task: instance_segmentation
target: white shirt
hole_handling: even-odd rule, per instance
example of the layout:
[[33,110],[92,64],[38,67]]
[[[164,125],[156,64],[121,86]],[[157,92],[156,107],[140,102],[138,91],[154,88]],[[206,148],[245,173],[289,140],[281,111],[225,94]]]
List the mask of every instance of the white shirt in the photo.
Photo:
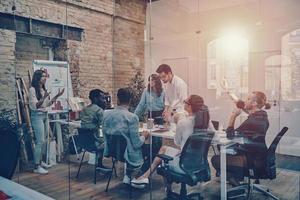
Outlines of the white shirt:
[[184,106],[183,102],[187,97],[187,84],[182,79],[175,75],[174,75],[172,81],[164,84],[165,98],[165,105],[171,107],[171,109],[176,109],[176,111],[182,111],[184,110]]
[[[37,109],[36,105],[38,102],[38,98],[37,100],[35,89],[34,87],[30,87],[29,92],[29,106],[31,110],[36,111],[47,112],[46,108],[50,106],[51,104],[50,100],[50,96],[47,97],[44,101],[40,108]],[[45,90],[41,90],[41,95],[43,96],[45,92],[43,91]]]
[[[180,146],[181,150],[189,137],[194,131],[195,120],[195,116],[186,116],[188,117],[181,118],[178,122],[176,126],[176,129],[174,139],[174,143],[179,146]],[[207,130],[210,131],[216,131],[214,128],[212,123],[210,119],[209,122]]]
[[187,116],[187,117],[182,119],[178,121],[176,128],[176,132],[174,138],[174,143],[179,146],[182,151],[184,145],[189,137],[193,132],[194,131],[195,117],[193,116]]

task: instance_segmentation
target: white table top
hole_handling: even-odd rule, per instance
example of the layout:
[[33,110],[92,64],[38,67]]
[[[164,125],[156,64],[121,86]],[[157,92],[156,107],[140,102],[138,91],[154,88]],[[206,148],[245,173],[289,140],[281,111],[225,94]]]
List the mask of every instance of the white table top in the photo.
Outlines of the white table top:
[[[212,138],[212,143],[215,144],[225,145],[229,145],[237,143],[242,144],[240,143],[244,143],[243,138],[239,138],[229,139],[226,137],[226,133],[223,131],[216,131],[213,140]],[[159,128],[155,128],[151,131],[148,129],[145,130],[149,131],[152,136],[165,138],[170,139],[174,139],[175,133],[175,132],[171,130],[165,131],[160,131],[160,129]],[[141,132],[146,129],[141,128],[140,127],[139,132]]]
[[81,123],[80,119],[79,121],[70,121],[68,122],[67,120],[63,119],[58,119],[56,120],[50,120],[50,122],[52,122],[59,123],[64,125],[68,125],[74,128],[79,128],[81,127]]
[[19,184],[0,176],[0,190],[13,198],[10,199],[17,200],[54,200],[54,199],[50,197],[36,191],[24,186]]

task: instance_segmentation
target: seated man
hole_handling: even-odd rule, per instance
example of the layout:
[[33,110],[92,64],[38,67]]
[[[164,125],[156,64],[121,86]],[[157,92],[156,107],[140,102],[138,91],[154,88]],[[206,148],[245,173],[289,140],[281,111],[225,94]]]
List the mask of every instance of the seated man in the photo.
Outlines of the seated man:
[[87,106],[80,112],[81,126],[82,129],[88,129],[93,130],[95,139],[95,144],[98,148],[102,150],[99,156],[98,163],[98,169],[103,172],[108,172],[109,169],[103,166],[102,161],[103,158],[104,142],[103,138],[100,137],[100,132],[99,134],[100,126],[102,125],[104,109],[106,104],[103,91],[102,91],[98,89],[93,89],[95,90],[91,90],[89,94],[89,98],[91,102],[91,104]]
[[[182,171],[179,165],[180,155],[181,151],[190,135],[194,132],[194,128],[199,130],[208,128],[209,121],[209,112],[207,107],[204,102],[201,96],[195,95],[191,95],[188,99],[184,101],[184,108],[188,115],[187,117],[184,117],[177,122],[176,131],[174,139],[174,143],[179,147],[175,148],[168,146],[162,146],[158,154],[164,154],[175,158],[169,162],[169,167],[173,169],[174,171],[178,171],[178,173],[182,172]],[[134,187],[140,188],[139,186],[143,184],[149,184],[149,179],[150,173],[155,171],[155,170],[162,161],[160,157],[155,157],[150,170],[150,168],[141,176],[136,179],[131,180]]]
[[[249,114],[248,118],[236,129],[234,129],[235,120],[240,114],[242,110],[240,109],[235,109],[232,113],[230,118],[228,127],[226,132],[231,135],[236,132],[243,134],[251,134],[255,137],[251,137],[247,138],[252,142],[243,146],[252,154],[255,160],[264,159],[267,152],[267,147],[265,142],[265,138],[269,125],[268,116],[266,111],[262,110],[263,107],[269,110],[270,106],[267,102],[265,94],[258,91],[256,91],[249,94],[245,103],[244,111]],[[245,155],[239,153],[236,155],[226,155],[227,170],[228,176],[228,180],[231,185],[235,186],[239,185],[239,181],[243,180],[247,165],[247,161]],[[211,160],[212,163],[218,174],[220,169],[220,155],[214,155]]]
[[[128,108],[131,97],[129,90],[124,88],[118,89],[117,98],[117,102],[118,106],[115,109],[104,112],[103,129],[104,138],[107,135],[123,135],[127,142],[127,146],[124,155],[124,157],[127,163],[136,168],[140,167],[143,164],[142,147],[146,138],[148,137],[149,133],[143,132],[139,137],[139,120],[137,115],[132,113],[128,111]],[[129,173],[124,175],[123,183],[128,184],[130,183]],[[126,170],[123,171],[126,173]],[[106,146],[110,144],[106,144]]]

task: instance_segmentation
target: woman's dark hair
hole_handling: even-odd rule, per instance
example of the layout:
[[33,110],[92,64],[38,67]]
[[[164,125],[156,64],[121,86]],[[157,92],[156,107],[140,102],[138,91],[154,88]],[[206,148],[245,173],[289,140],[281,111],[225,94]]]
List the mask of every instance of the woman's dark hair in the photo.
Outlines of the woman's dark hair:
[[207,129],[209,124],[210,116],[208,108],[206,105],[202,105],[200,110],[195,113],[194,112],[195,118],[194,130],[195,129]]
[[[42,96],[40,89],[40,81],[42,77],[43,74],[45,74],[47,73],[43,70],[36,70],[33,75],[31,83],[31,86],[34,87],[36,94],[37,99],[39,100],[43,97]],[[45,92],[46,90],[45,85],[42,85],[42,88]]]
[[163,89],[162,90],[162,85],[159,75],[155,74],[153,74],[148,77],[148,81],[149,81],[147,89],[149,93],[150,91],[150,80],[154,81],[154,83],[155,91],[158,97],[160,97]]
[[186,104],[187,102],[190,106],[191,104],[192,112],[194,113],[198,112],[202,107],[204,105],[204,101],[203,98],[197,95],[190,95],[190,96],[187,101]]
[[257,104],[257,107],[261,109],[261,108],[265,107],[265,109],[270,109],[271,107],[271,106],[268,102],[267,104],[267,99],[265,94],[263,92],[257,91],[253,91],[255,92],[251,92],[256,96],[255,100]]

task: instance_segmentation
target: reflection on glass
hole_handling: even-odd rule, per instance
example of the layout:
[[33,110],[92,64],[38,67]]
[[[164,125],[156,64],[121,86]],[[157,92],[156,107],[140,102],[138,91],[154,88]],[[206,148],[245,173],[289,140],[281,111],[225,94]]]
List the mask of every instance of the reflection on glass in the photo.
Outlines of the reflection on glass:
[[298,29],[287,34],[282,37],[282,54],[286,57],[282,57],[280,63],[282,67],[281,70],[282,80],[281,78],[282,99],[285,100],[300,100],[300,62],[299,64],[300,56],[300,29]]
[[222,37],[212,41],[208,44],[207,49],[207,83],[208,89],[217,89],[217,96],[221,95],[223,91],[220,85],[224,79],[228,81],[228,91],[238,94],[246,94],[248,91],[248,51],[249,53],[248,41],[240,36],[236,33],[229,33]]

